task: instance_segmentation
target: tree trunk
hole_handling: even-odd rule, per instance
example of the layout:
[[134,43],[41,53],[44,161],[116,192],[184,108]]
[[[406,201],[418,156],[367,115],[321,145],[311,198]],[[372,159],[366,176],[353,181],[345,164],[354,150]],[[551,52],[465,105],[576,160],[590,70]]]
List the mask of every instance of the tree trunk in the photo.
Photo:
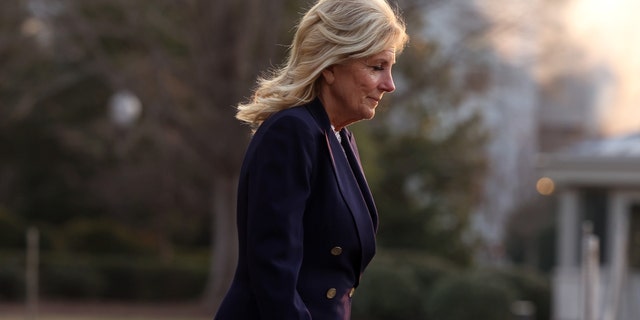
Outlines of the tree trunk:
[[214,179],[212,191],[212,208],[211,212],[212,216],[211,257],[209,277],[203,298],[205,304],[216,311],[228,288],[233,277],[237,260],[238,245],[237,238],[236,215],[237,175],[234,173],[227,175],[219,175]]
[[234,118],[235,111],[232,107],[249,94],[256,77],[260,71],[266,69],[276,52],[280,31],[280,25],[284,12],[284,0],[245,0],[241,2],[234,0],[215,1],[201,0],[196,2],[194,15],[198,32],[192,42],[197,54],[196,64],[198,86],[206,105],[213,105],[218,109],[208,126],[219,132],[215,135],[226,138],[211,140],[210,163],[214,164],[213,172],[212,205],[212,247],[209,277],[203,297],[204,304],[217,309],[232,279],[237,261],[237,240],[236,213],[237,181],[249,131]]

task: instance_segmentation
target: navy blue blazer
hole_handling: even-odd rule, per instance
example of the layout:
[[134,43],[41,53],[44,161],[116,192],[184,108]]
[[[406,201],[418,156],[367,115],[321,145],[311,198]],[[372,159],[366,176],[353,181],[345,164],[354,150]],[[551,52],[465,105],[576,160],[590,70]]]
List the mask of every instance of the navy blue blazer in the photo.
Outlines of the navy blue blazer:
[[363,271],[375,254],[375,235],[378,221],[376,208],[362,170],[354,138],[346,128],[341,130],[342,146],[333,132],[327,115],[320,101],[317,99],[308,104],[284,110],[272,115],[261,125],[253,137],[246,153],[239,180],[237,218],[239,241],[239,258],[233,282],[216,315],[215,320],[293,320],[302,319],[327,320],[350,319],[351,299]]

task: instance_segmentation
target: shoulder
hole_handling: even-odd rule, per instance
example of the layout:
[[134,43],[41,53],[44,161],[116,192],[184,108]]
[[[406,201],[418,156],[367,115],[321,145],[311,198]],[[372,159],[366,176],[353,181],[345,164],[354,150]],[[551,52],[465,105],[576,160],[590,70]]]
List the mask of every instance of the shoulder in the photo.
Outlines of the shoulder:
[[263,165],[269,163],[311,163],[317,154],[321,139],[325,135],[308,111],[304,106],[300,106],[283,110],[274,114],[262,123],[252,138],[245,156],[245,166],[253,167],[258,164]]
[[255,133],[251,140],[250,149],[260,149],[264,152],[278,148],[276,147],[289,146],[286,148],[309,148],[314,142],[321,132],[314,119],[309,113],[304,106],[297,106],[277,112],[264,121]]
[[297,106],[282,110],[272,115],[267,119],[263,123],[256,132],[255,137],[264,135],[274,131],[290,131],[293,133],[300,134],[304,132],[321,132],[320,126],[309,110],[307,104],[303,105]]

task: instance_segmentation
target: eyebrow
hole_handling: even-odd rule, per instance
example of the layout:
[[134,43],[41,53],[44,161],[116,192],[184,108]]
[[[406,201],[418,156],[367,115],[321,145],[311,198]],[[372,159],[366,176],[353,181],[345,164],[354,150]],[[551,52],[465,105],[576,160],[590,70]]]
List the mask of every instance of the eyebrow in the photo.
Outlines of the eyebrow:
[[381,63],[386,64],[390,64],[392,65],[396,63],[395,59],[391,60],[386,58],[372,58],[368,60],[367,59],[367,63],[376,64]]
[[[377,62],[383,62],[388,64],[392,64],[392,65],[396,63],[395,54],[396,53],[389,50],[386,50],[379,54],[372,57],[370,57],[370,60]],[[389,52],[393,53],[390,55],[384,54],[388,52]]]

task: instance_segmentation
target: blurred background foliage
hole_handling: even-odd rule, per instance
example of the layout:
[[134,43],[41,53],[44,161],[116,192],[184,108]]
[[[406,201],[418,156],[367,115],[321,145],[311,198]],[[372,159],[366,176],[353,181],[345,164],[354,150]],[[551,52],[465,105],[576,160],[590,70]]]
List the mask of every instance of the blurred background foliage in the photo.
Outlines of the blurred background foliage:
[[[3,1],[0,16],[0,200],[0,300],[19,301],[24,298],[24,231],[30,226],[37,226],[41,233],[41,296],[52,299],[155,301],[200,299],[213,308],[223,294],[235,264],[235,212],[235,180],[250,131],[234,119],[233,105],[247,97],[257,75],[282,61],[299,13],[311,3],[303,0],[145,1],[111,0],[79,1],[29,1]],[[536,301],[538,319],[548,319],[548,285],[546,277],[531,270],[506,268],[478,271],[473,258],[478,239],[470,229],[470,214],[479,200],[482,181],[487,165],[483,150],[487,137],[478,113],[455,122],[447,121],[467,94],[484,89],[483,63],[463,81],[453,81],[450,68],[457,61],[441,55],[437,46],[421,36],[420,1],[400,1],[413,39],[394,70],[399,91],[387,97],[375,120],[354,125],[364,166],[381,215],[379,238],[380,251],[363,280],[355,299],[354,316],[358,319],[507,319],[510,303],[519,299]],[[126,123],[114,121],[109,104],[117,93],[133,96],[143,108]],[[530,241],[536,236],[516,232],[514,237]],[[452,315],[447,310],[459,310],[469,315]]]

